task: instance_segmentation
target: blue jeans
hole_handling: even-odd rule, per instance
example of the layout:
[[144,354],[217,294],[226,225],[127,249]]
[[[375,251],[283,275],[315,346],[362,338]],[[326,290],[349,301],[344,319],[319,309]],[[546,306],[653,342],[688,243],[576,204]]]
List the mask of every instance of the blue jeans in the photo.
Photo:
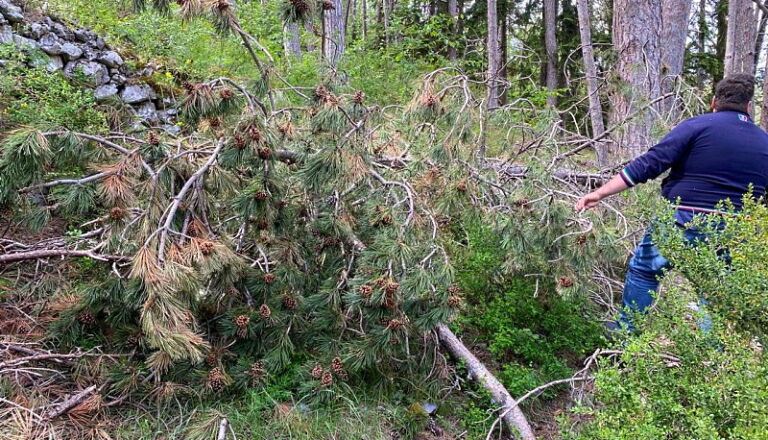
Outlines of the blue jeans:
[[[653,242],[652,235],[654,231],[653,225],[647,229],[643,238],[629,262],[622,299],[623,307],[618,323],[622,327],[632,331],[636,330],[627,311],[644,313],[653,304],[653,293],[658,291],[659,279],[663,272],[671,267],[670,262],[661,254],[659,249]],[[690,228],[684,230],[684,237],[692,246],[705,239],[704,234],[696,228]],[[705,314],[699,323],[699,327],[706,332],[711,328],[711,319]],[[692,304],[691,308],[697,311],[699,305],[705,305],[706,301],[702,298],[698,304]]]

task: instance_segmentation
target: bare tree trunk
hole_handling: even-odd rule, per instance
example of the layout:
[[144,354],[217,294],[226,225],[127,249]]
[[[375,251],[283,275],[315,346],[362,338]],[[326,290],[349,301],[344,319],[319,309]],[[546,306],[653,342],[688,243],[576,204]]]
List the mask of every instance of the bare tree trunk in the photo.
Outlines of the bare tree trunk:
[[[586,75],[589,107],[592,130],[593,137],[597,138],[603,135],[605,131],[598,88],[597,70],[594,57],[594,52],[592,44],[590,12],[588,0],[577,0],[577,6],[581,43]],[[603,166],[607,165],[608,159],[608,150],[607,146],[604,142],[600,142],[596,147],[596,151],[599,165]]]
[[312,36],[306,43],[306,48],[307,52],[312,52],[316,49],[314,39],[317,35],[315,26],[311,21],[307,20],[304,26],[305,30],[308,34]]
[[[674,91],[676,84],[680,81],[683,69],[687,35],[688,35],[688,22],[692,0],[664,0],[662,7],[662,62],[661,75],[662,93],[666,94]],[[670,111],[679,106],[679,99],[673,95],[664,99],[663,104],[663,110]]]
[[[613,94],[612,119],[614,124],[624,123],[624,130],[616,133],[616,143],[627,157],[636,157],[653,144],[651,132],[655,119],[650,103],[660,95],[659,67],[661,63],[661,25],[662,9],[661,0],[615,0],[613,14],[613,45],[618,57],[616,68],[620,83]],[[630,115],[634,116],[630,120],[626,120]]]
[[724,74],[724,65],[726,49],[726,44],[728,29],[728,0],[718,0],[716,6],[717,39],[716,40],[716,56],[718,63],[718,70],[713,85],[720,80],[721,80]]
[[300,38],[299,33],[298,23],[294,22],[289,22],[284,24],[284,47],[286,55],[300,60],[301,58]]
[[[757,32],[757,36],[755,45],[754,62],[754,68],[756,73],[757,65],[759,61],[762,50],[765,37],[766,27],[768,24],[768,13],[762,8]],[[765,5],[768,6],[768,2],[765,3]]]
[[556,28],[557,6],[556,0],[543,0],[543,9],[545,33],[546,71],[546,85],[547,89],[550,93],[547,97],[547,105],[551,107],[555,107],[557,103],[557,98],[554,93],[558,86],[557,82],[557,51]]
[[494,109],[498,107],[500,103],[500,90],[499,71],[501,67],[501,57],[499,36],[497,6],[497,0],[487,0],[487,29],[488,33],[487,40],[488,64],[487,80],[488,84],[488,109]]
[[507,26],[508,12],[508,4],[507,0],[502,0],[498,7],[500,41],[500,63],[499,78],[501,82],[501,91],[499,99],[499,104],[503,106],[507,104],[508,64],[508,30]]
[[439,324],[436,330],[441,343],[446,347],[453,357],[466,362],[467,369],[471,377],[479,382],[484,388],[490,392],[494,401],[501,406],[501,417],[512,431],[517,431],[523,440],[537,440],[527,419],[507,390],[467,348],[453,333],[445,324]]
[[757,28],[757,21],[754,7],[753,0],[729,0],[728,7],[728,23],[725,58],[725,75],[736,73],[752,73],[754,70],[754,53]]
[[332,8],[323,11],[323,55],[325,59],[331,66],[335,66],[344,53],[345,47],[345,34],[344,21],[343,4],[342,0],[331,0],[333,4]]
[[[707,0],[699,0],[698,15],[697,46],[698,56],[701,57],[707,52],[705,46],[708,27],[707,20]],[[705,80],[705,71],[700,57],[697,69],[697,86],[699,89],[703,89]]]
[[[458,29],[458,25],[457,21],[459,15],[458,4],[457,0],[448,0],[448,14],[452,17],[453,21],[451,28],[452,36],[452,41],[456,39]],[[448,49],[448,58],[453,61],[457,60],[456,59],[456,55],[457,51],[455,46],[451,45]]]

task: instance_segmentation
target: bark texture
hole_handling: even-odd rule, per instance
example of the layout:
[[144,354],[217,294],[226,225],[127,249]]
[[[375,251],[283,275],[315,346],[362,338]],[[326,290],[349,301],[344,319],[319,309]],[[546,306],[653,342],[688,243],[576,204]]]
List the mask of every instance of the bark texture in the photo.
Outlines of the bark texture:
[[[663,43],[662,50],[662,64],[661,73],[662,93],[666,94],[672,92],[680,81],[683,69],[690,11],[692,4],[692,0],[664,0],[662,7],[662,39]],[[672,96],[663,99],[663,110],[674,112],[680,103],[676,97]]]
[[520,409],[515,400],[504,387],[452,332],[445,324],[441,324],[436,327],[439,339],[453,357],[466,362],[467,369],[472,378],[479,382],[484,388],[490,392],[495,402],[501,406],[501,417],[513,432],[518,430],[520,437],[524,440],[535,440],[536,438],[527,419]]
[[323,55],[325,59],[330,65],[335,66],[344,53],[345,47],[345,36],[344,21],[343,4],[342,0],[331,0],[334,7],[323,11]]
[[285,53],[291,57],[298,59],[302,58],[301,57],[300,39],[299,32],[298,23],[294,22],[285,23],[284,30],[284,43]]
[[[449,0],[447,5],[448,9],[448,14],[452,17],[453,21],[452,31],[456,37],[458,29],[458,21],[459,13],[458,4],[457,0]],[[457,53],[456,47],[452,46],[448,48],[448,58],[455,61]]]
[[[590,118],[592,129],[592,134],[594,138],[598,138],[602,136],[605,130],[599,94],[597,71],[594,56],[594,49],[592,44],[590,10],[588,0],[577,0],[577,7],[581,44],[586,76]],[[608,155],[608,149],[606,143],[600,143],[596,148],[598,163],[602,166],[607,165]]]
[[725,53],[724,71],[725,75],[737,73],[747,73],[751,74],[754,72],[755,44],[757,33],[757,19],[753,0],[730,0],[728,4],[728,23]]
[[[545,33],[546,69],[546,84],[547,90],[553,92],[558,88],[557,61],[556,19],[557,15],[557,4],[556,0],[544,0],[543,5]],[[547,97],[547,105],[553,107],[557,105],[557,98],[552,94]]]
[[497,4],[497,0],[488,0],[487,7],[487,34],[488,70],[487,74],[488,88],[488,108],[493,109],[499,107],[501,92],[501,83],[499,77],[499,72],[501,68],[500,33],[499,35]]
[[662,0],[615,0],[613,14],[613,42],[617,57],[616,73],[618,77],[618,83],[613,93],[612,123],[622,123],[632,114],[632,119],[626,121],[623,131],[617,131],[615,142],[624,156],[636,157],[652,145],[651,129],[655,121],[655,108],[650,108],[650,102],[660,96],[661,34]]

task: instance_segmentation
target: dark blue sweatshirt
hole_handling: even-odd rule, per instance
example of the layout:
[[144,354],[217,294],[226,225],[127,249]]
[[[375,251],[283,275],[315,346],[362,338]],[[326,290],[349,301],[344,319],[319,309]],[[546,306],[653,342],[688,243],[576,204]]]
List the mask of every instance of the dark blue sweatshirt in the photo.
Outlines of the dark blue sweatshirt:
[[749,184],[753,185],[755,197],[764,196],[768,185],[768,134],[753,123],[747,114],[734,111],[720,111],[691,118],[681,123],[649,151],[633,160],[620,174],[627,185],[632,186],[656,178],[671,167],[669,175],[662,181],[662,195],[674,204],[679,197],[679,209],[706,212],[713,209],[721,200],[729,199],[737,209],[741,208],[742,198],[748,191]]

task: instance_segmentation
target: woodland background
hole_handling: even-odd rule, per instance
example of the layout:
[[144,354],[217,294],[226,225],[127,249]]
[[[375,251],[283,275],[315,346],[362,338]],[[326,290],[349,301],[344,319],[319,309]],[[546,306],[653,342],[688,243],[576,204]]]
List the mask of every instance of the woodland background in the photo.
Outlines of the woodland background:
[[[658,239],[677,269],[666,277],[652,313],[638,319],[642,332],[606,341],[602,325],[617,314],[626,260],[650,218],[671,226],[671,216],[653,182],[606,201],[594,212],[575,214],[570,206],[685,118],[708,111],[714,84],[727,73],[748,72],[759,79],[754,121],[768,127],[764,101],[766,3],[746,0],[537,1],[235,0],[63,0],[11,2],[0,0],[0,371],[0,434],[7,439],[461,439],[764,439],[768,418],[767,365],[762,346],[768,317],[768,207],[753,201],[713,240],[693,251],[670,226]],[[702,291],[708,295],[712,332],[698,331],[698,313],[689,308]],[[727,246],[733,261],[727,268],[717,254]]]

